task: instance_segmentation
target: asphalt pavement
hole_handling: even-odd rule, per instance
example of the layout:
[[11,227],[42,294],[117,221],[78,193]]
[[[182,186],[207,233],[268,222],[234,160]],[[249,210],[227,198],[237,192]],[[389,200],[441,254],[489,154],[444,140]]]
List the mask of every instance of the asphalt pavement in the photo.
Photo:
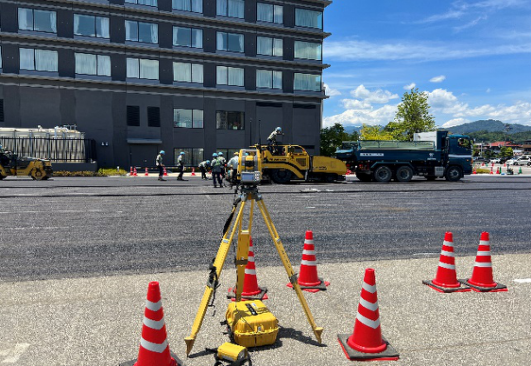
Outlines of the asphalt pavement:
[[[259,188],[295,270],[299,268],[305,230],[314,230],[319,276],[331,283],[326,292],[304,294],[318,326],[324,327],[322,346],[317,343],[293,290],[286,287],[287,277],[261,218],[253,226],[258,285],[268,288],[269,299],[265,301],[282,326],[275,345],[251,350],[253,365],[350,365],[337,341],[337,334],[352,334],[365,268],[375,268],[382,334],[400,354],[400,361],[378,363],[385,365],[529,365],[531,358],[531,284],[528,206],[531,201],[531,176],[517,176],[470,176],[460,183],[413,181],[407,184],[363,184],[352,178],[342,184],[267,186]],[[0,182],[3,222],[0,246],[0,365],[116,365],[137,358],[148,282],[155,280],[160,282],[170,349],[188,365],[214,365],[214,358],[204,348],[214,348],[229,340],[220,321],[224,320],[227,290],[236,282],[231,258],[227,261],[214,304],[208,311],[190,357],[186,358],[184,337],[188,336],[208,277],[208,266],[219,245],[221,230],[235,198],[229,189],[215,189],[197,177],[189,177],[187,182],[159,182],[151,177],[123,178],[56,178],[48,183],[14,178]],[[435,277],[445,230],[454,232],[457,277],[470,278],[481,231],[490,231],[494,280],[507,286],[508,292],[441,294],[421,283]]]

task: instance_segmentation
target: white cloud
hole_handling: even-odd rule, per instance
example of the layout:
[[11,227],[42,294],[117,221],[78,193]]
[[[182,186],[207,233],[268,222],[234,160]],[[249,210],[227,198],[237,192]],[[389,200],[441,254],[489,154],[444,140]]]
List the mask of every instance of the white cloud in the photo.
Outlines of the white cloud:
[[446,76],[442,75],[438,76],[437,76],[430,79],[430,82],[435,83],[439,83],[445,80],[446,78]]
[[398,98],[398,94],[393,94],[386,90],[379,89],[372,92],[367,89],[364,85],[360,85],[354,90],[349,93],[354,97],[363,100],[369,103],[385,104],[389,102],[389,100]]
[[490,93],[491,91],[491,90],[489,87],[486,91],[486,93]]
[[357,126],[362,124],[375,125],[385,125],[394,119],[396,111],[396,105],[384,105],[383,107],[375,109],[373,107],[357,109],[348,109],[340,114],[324,118],[323,123],[325,128],[333,125],[336,123],[340,123],[344,126],[352,125]]
[[428,102],[431,107],[434,111],[438,111],[447,114],[452,114],[463,113],[468,107],[468,105],[463,103],[459,102],[457,98],[453,93],[448,91],[444,89],[436,89],[428,93]]
[[471,122],[472,121],[462,118],[457,118],[448,121],[441,126],[444,128],[448,128]]
[[412,89],[413,89],[417,86],[416,85],[415,83],[410,83],[412,84],[406,85],[404,86],[403,89],[409,91]]
[[332,88],[327,84],[326,83],[324,84],[325,90],[326,95],[332,97],[337,96],[342,94],[339,90]]

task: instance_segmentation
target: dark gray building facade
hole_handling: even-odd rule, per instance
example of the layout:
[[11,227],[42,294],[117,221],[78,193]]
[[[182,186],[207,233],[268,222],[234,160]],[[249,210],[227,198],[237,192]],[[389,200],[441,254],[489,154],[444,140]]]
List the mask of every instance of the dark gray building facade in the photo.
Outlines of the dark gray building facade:
[[180,151],[186,151],[188,166],[209,158],[213,152],[223,151],[227,154],[260,141],[264,143],[270,132],[279,125],[283,130],[282,142],[303,145],[311,153],[318,153],[324,91],[322,84],[322,42],[329,34],[323,32],[323,13],[331,1],[321,0],[58,0],[51,1],[36,0],[18,1],[0,0],[0,127],[47,128],[64,125],[75,125],[88,138],[96,140],[98,166],[152,166],[158,150],[165,149],[167,165],[173,165]]

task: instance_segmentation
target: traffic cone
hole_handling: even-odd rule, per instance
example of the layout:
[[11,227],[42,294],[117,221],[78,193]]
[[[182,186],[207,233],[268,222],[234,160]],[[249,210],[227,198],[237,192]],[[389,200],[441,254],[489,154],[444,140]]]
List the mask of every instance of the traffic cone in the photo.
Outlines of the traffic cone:
[[501,174],[501,170],[498,166],[496,173],[497,174]]
[[362,286],[361,295],[353,331],[352,335],[344,334],[338,334],[338,340],[346,356],[351,360],[363,361],[380,360],[384,361],[399,360],[399,355],[396,351],[382,336],[379,315],[379,310],[375,279],[375,271],[371,268],[367,268],[365,272],[364,282]]
[[137,171],[136,167],[134,167],[133,174],[135,176],[137,176]]
[[450,232],[446,232],[440,256],[439,263],[435,279],[431,281],[427,280],[421,281],[425,284],[437,291],[446,293],[455,292],[466,292],[470,291],[470,288],[461,286],[461,284],[457,279],[455,267],[455,262],[453,246],[453,234]]
[[149,175],[147,166],[145,169],[145,174],[143,175],[148,176]]
[[486,165],[485,164],[483,161],[481,165],[482,167]]
[[489,240],[489,232],[482,232],[472,275],[470,279],[458,281],[471,287],[475,292],[501,292],[508,291],[506,286],[495,282],[494,283]]
[[[298,279],[299,284],[301,289],[305,291],[314,293],[322,290],[326,290],[326,287],[330,285],[330,282],[324,281],[318,277],[317,270],[317,265],[315,253],[315,249],[313,239],[313,232],[308,230],[306,232],[301,263]],[[287,287],[293,287],[292,283],[288,283]]]
[[165,167],[163,167],[163,176],[168,176],[167,172]]
[[491,167],[491,169],[490,174],[494,174],[493,171],[493,167]]
[[522,169],[520,166],[518,173],[518,174],[522,174]]
[[133,176],[134,176],[133,168],[131,165],[130,170],[130,174],[128,175]]
[[192,168],[192,171],[191,176],[195,176],[196,175],[195,172],[195,168]]
[[477,174],[476,168],[474,167],[472,175],[473,174]]
[[[245,274],[243,288],[242,292],[241,297],[246,300],[264,300],[268,299],[267,292],[267,288],[262,288],[258,286],[254,256],[253,246],[252,239],[250,239],[250,243],[248,257],[248,262],[245,269]],[[234,302],[236,295],[235,297],[236,288],[229,288],[227,298],[232,299]]]
[[182,366],[183,364],[170,350],[167,340],[167,334],[164,319],[159,283],[155,281],[149,283],[140,344],[138,359],[128,362],[120,364],[120,366]]

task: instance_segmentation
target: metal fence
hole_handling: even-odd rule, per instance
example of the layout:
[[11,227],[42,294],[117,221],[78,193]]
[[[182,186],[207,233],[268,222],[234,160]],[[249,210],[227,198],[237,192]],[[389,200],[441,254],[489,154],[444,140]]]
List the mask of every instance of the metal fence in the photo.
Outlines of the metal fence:
[[65,138],[43,137],[10,137],[0,136],[0,143],[5,151],[11,151],[21,157],[26,156],[38,158],[48,159],[53,163],[88,163],[96,161],[96,145],[94,140],[81,138]]

